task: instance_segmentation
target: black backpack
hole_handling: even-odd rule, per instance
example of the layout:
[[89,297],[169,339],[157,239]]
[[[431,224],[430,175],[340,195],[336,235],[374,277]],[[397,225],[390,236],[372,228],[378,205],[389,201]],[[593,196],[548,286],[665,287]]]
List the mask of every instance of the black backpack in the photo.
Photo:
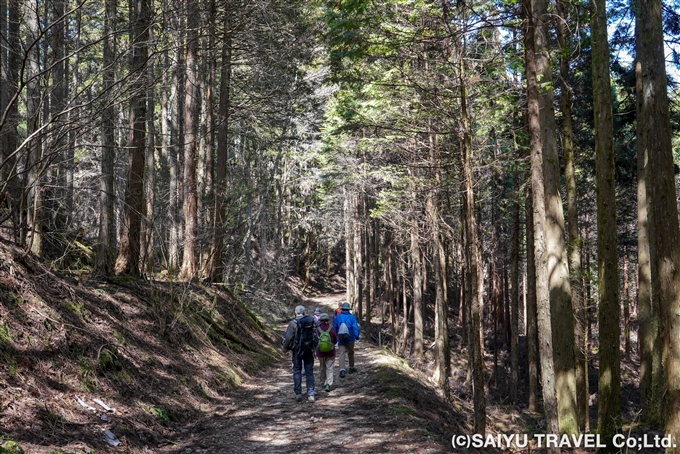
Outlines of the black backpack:
[[297,326],[297,332],[294,347],[294,353],[297,354],[313,353],[315,350],[318,343],[318,336],[316,330],[314,317],[308,315],[296,320]]

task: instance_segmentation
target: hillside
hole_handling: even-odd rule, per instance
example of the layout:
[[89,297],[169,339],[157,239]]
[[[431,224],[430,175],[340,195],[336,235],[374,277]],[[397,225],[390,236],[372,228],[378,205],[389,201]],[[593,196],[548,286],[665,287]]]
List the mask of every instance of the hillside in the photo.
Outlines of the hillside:
[[[122,444],[124,452],[154,452],[179,434],[179,425],[195,420],[210,407],[213,400],[233,390],[252,374],[279,359],[271,332],[247,306],[227,290],[168,281],[142,282],[128,279],[61,275],[51,272],[30,256],[11,246],[0,245],[0,436],[18,442],[26,452],[87,452],[107,449],[103,431],[108,428]],[[114,410],[107,412],[95,399]]]

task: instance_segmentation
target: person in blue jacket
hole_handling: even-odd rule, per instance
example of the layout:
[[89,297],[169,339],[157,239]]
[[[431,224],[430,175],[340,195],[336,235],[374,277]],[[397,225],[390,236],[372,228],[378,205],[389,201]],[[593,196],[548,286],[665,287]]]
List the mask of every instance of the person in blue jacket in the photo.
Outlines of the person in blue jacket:
[[[334,317],[333,322],[333,326],[338,336],[338,352],[340,373],[339,374],[340,378],[345,378],[345,361],[348,356],[349,362],[349,373],[357,372],[354,366],[354,343],[359,341],[360,330],[355,316],[350,313],[350,306],[348,302],[344,302],[341,307],[343,311]],[[343,322],[346,327],[346,336],[342,327]]]

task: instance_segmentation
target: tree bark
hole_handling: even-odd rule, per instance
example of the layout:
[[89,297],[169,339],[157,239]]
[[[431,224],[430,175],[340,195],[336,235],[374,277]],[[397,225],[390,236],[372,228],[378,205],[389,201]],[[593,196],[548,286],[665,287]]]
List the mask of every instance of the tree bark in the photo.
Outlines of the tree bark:
[[441,388],[448,386],[447,382],[450,374],[450,357],[448,335],[448,308],[446,274],[446,256],[440,230],[440,214],[441,160],[437,143],[433,134],[429,134],[430,154],[434,171],[433,180],[435,187],[430,191],[427,203],[433,253],[433,264],[435,291],[435,343],[433,380]]
[[[543,168],[543,150],[539,112],[539,94],[537,80],[536,51],[533,31],[535,23],[530,0],[523,0],[526,22],[525,37],[524,35],[528,115],[531,158],[531,184],[533,200],[534,249],[536,268],[536,285],[537,317],[544,410],[547,433],[559,434],[557,399],[555,385],[555,371],[553,361],[553,339],[551,323],[551,313],[548,260],[546,246],[546,216]],[[559,452],[559,448],[552,448],[550,452]]]
[[6,58],[5,63],[0,69],[0,96],[4,98],[3,107],[0,111],[0,144],[3,154],[0,158],[0,192],[5,198],[5,202],[10,208],[10,215],[14,228],[13,232],[15,241],[19,244],[23,242],[22,228],[21,193],[17,167],[18,159],[13,154],[18,145],[19,103],[18,85],[19,81],[20,29],[19,25],[20,7],[18,0],[7,0],[7,27]]
[[525,205],[526,217],[527,267],[526,328],[527,362],[527,368],[529,389],[528,404],[528,409],[536,412],[539,386],[538,381],[539,376],[538,353],[537,304],[536,297],[536,268],[534,240],[533,199],[530,186],[528,185]]
[[[644,136],[644,145],[648,154],[648,173],[654,178],[646,178],[649,204],[650,246],[650,258],[652,265],[652,295],[655,300],[658,294],[659,314],[661,321],[660,331],[663,371],[664,376],[661,408],[664,424],[664,431],[676,441],[680,438],[680,322],[677,315],[680,309],[680,235],[675,184],[666,72],[664,54],[664,40],[662,22],[662,4],[660,0],[640,0],[636,5],[636,15],[637,61],[640,66],[642,84],[641,91],[641,111],[642,117],[638,119],[650,133]],[[676,444],[666,450],[666,453],[680,453],[680,446]]]
[[223,38],[221,57],[222,68],[220,84],[220,98],[218,110],[218,136],[215,184],[213,226],[211,251],[207,268],[207,274],[213,282],[220,282],[224,271],[223,260],[226,208],[227,184],[227,167],[229,144],[229,131],[231,108],[232,45],[232,35],[229,11],[228,16],[225,22],[225,30]]
[[183,258],[180,276],[186,279],[192,279],[196,277],[198,272],[197,253],[197,236],[198,222],[197,199],[196,164],[197,132],[199,111],[197,90],[198,82],[197,59],[198,23],[195,12],[186,4],[187,24],[186,61],[184,133],[184,172],[183,211],[185,224]]
[[140,275],[139,263],[140,255],[141,223],[145,209],[143,188],[146,139],[146,102],[144,95],[145,91],[148,34],[149,8],[147,0],[134,0],[130,5],[130,19],[132,23],[130,40],[133,44],[131,68],[131,73],[136,74],[136,81],[134,85],[130,103],[130,125],[129,152],[127,182],[123,223],[121,237],[121,241],[115,266],[115,274],[121,274]]
[[363,303],[363,260],[361,218],[361,205],[360,196],[357,190],[354,194],[352,208],[352,219],[354,235],[353,236],[354,259],[355,281],[355,290],[354,288],[355,299],[353,307],[356,311],[355,315],[357,320],[361,320],[362,307]]
[[154,121],[155,101],[154,75],[155,69],[153,57],[154,47],[154,36],[151,28],[149,31],[149,51],[147,67],[147,86],[146,91],[147,113],[147,133],[146,138],[147,142],[145,163],[147,171],[144,181],[145,211],[146,215],[142,224],[143,228],[142,241],[142,249],[143,267],[149,273],[153,272],[154,264],[154,223],[156,174],[155,143],[155,125]]
[[98,271],[107,275],[113,273],[113,256],[116,238],[114,210],[115,193],[114,185],[115,177],[114,173],[115,153],[115,117],[114,102],[111,88],[114,84],[115,74],[114,66],[115,62],[114,50],[115,46],[115,19],[117,8],[117,0],[105,0],[105,7],[103,50],[103,58],[102,87],[105,99],[105,105],[102,111],[102,151],[100,193],[99,199],[100,205],[100,210],[97,251],[96,258],[96,267]]
[[536,50],[536,64],[537,76],[540,80],[539,96],[540,120],[543,150],[542,154],[545,185],[546,247],[551,310],[555,375],[560,434],[577,434],[579,430],[576,396],[576,384],[574,354],[574,322],[566,245],[564,238],[565,229],[562,202],[559,191],[560,179],[559,160],[555,135],[556,127],[555,123],[552,76],[550,65],[547,2],[543,0],[532,0],[533,14],[535,25],[534,35]]
[[474,409],[474,433],[484,436],[486,429],[486,406],[484,384],[483,348],[481,330],[481,323],[482,293],[480,284],[481,266],[479,256],[479,245],[474,204],[474,198],[472,174],[472,153],[471,138],[468,126],[467,99],[463,63],[461,58],[459,72],[461,91],[461,109],[460,128],[462,136],[461,145],[462,198],[464,230],[465,234],[466,266],[469,278],[468,283],[469,290],[467,297],[470,316],[468,320],[468,355],[471,366],[473,403]]
[[[636,83],[636,109],[637,113],[636,136],[637,162],[637,223],[638,235],[637,242],[638,264],[638,276],[637,297],[639,326],[638,337],[640,362],[639,381],[641,413],[642,421],[653,422],[658,419],[658,406],[653,398],[654,347],[658,337],[658,313],[652,309],[651,286],[650,245],[649,241],[648,202],[646,179],[648,154],[647,149],[647,127],[644,122],[642,64],[638,57],[635,65]],[[635,5],[634,9],[636,17],[636,50],[637,54],[646,52],[641,35],[646,13],[642,11],[642,5]]]
[[652,25],[649,18],[649,3],[637,1],[634,5],[636,20],[636,62],[635,66],[636,84],[636,105],[637,115],[636,138],[637,157],[638,249],[638,287],[640,380],[641,418],[648,423],[657,424],[661,416],[659,398],[662,372],[659,343],[660,339],[659,332],[660,319],[659,315],[658,294],[653,294],[652,287],[658,289],[658,283],[653,286],[651,282],[658,282],[656,278],[657,268],[650,263],[650,246],[654,227],[650,223],[651,183],[647,183],[648,167],[648,156],[650,140],[647,136],[651,125],[647,123],[645,93],[643,88],[645,84],[643,77],[650,77],[643,73],[643,65],[648,72],[650,53],[649,27]]
[[26,64],[26,134],[28,139],[26,161],[25,165],[26,217],[27,231],[25,241],[28,250],[37,256],[41,256],[43,249],[43,221],[42,217],[43,191],[42,173],[43,157],[42,135],[39,130],[40,126],[40,115],[41,95],[39,90],[40,84],[40,47],[39,43],[41,31],[40,26],[40,6],[38,0],[29,0],[24,5],[24,16],[26,24],[26,37],[27,41]]
[[419,237],[419,230],[416,217],[414,216],[411,222],[411,257],[413,280],[413,297],[412,301],[414,316],[414,341],[413,354],[415,362],[419,362],[423,360],[423,319],[422,308],[423,304],[422,297],[423,280],[422,269],[422,255]]
[[611,88],[609,74],[609,48],[607,38],[606,6],[604,0],[591,0],[591,36],[593,52],[592,66],[593,78],[597,196],[597,235],[599,304],[598,309],[600,365],[598,391],[598,431],[607,443],[619,429],[621,424],[620,375],[620,308],[618,298],[618,260],[617,245],[615,175],[613,133],[613,120],[611,102]]
[[[367,215],[365,222],[365,240],[364,244],[365,248],[364,258],[365,264],[365,280],[366,296],[365,319],[363,330],[366,339],[371,340],[371,313],[375,295],[373,290],[374,271],[373,267],[374,257],[374,249],[373,245],[374,237],[374,228],[372,220]],[[369,210],[366,208],[365,213],[367,214]]]
[[178,7],[171,16],[171,28],[176,30],[177,40],[172,52],[172,61],[175,62],[172,74],[171,136],[171,147],[168,154],[169,160],[169,216],[170,234],[168,252],[169,269],[172,275],[178,271],[180,264],[180,246],[182,239],[182,220],[180,214],[180,199],[183,192],[182,175],[182,160],[180,154],[185,142],[183,124],[181,120],[185,115],[184,98],[180,95],[183,91],[185,56],[183,51],[184,39],[184,33],[182,33],[182,22],[181,7]]
[[558,42],[560,50],[560,70],[561,100],[564,162],[567,198],[567,220],[569,244],[568,257],[568,265],[570,272],[571,294],[571,302],[575,318],[574,350],[576,386],[576,398],[578,409],[579,426],[586,431],[589,425],[588,416],[588,391],[586,343],[585,305],[582,297],[580,249],[581,239],[579,235],[577,193],[573,138],[572,115],[572,90],[570,82],[570,56],[572,49],[570,44],[572,40],[568,33],[569,16],[563,0],[558,0],[557,5],[558,18],[557,22]]
[[517,393],[519,385],[519,342],[519,265],[520,225],[520,217],[519,164],[516,158],[514,163],[515,169],[513,173],[513,203],[512,207],[513,225],[511,244],[511,271],[510,284],[511,288],[510,299],[510,334],[511,338],[510,343],[511,350],[510,397],[511,403],[517,404]]
[[352,213],[351,209],[352,205],[351,201],[352,197],[347,187],[343,187],[343,192],[344,197],[343,208],[344,219],[345,239],[345,265],[346,287],[346,301],[351,302],[355,299],[354,291],[355,287],[355,277],[353,251],[353,244]]

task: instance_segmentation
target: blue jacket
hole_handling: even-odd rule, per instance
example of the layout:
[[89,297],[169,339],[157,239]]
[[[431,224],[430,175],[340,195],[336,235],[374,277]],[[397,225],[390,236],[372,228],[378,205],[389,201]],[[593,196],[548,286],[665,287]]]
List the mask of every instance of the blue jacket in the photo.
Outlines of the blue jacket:
[[333,326],[337,334],[341,323],[345,323],[348,329],[350,336],[349,342],[338,342],[339,345],[343,345],[352,344],[359,339],[360,334],[360,330],[355,316],[348,311],[350,310],[343,310],[341,314],[335,316],[333,320]]

